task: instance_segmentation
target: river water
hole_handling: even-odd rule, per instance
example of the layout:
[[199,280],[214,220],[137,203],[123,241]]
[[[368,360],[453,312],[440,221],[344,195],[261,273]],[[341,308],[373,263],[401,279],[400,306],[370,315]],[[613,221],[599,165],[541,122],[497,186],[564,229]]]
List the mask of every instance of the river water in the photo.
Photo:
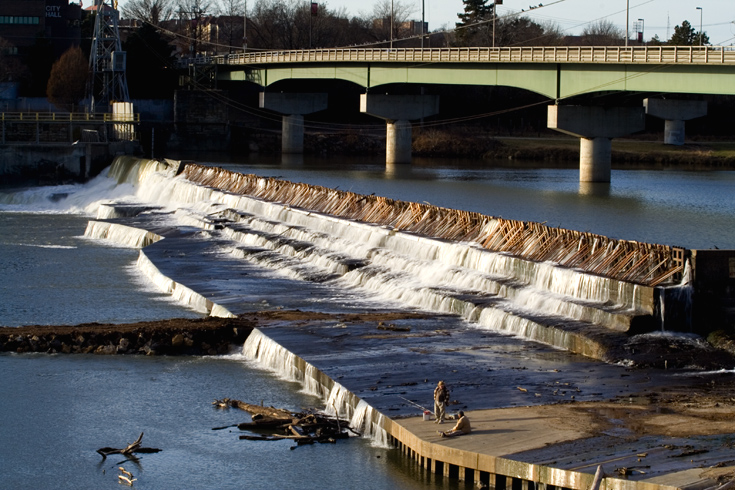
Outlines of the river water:
[[[295,409],[318,406],[321,401],[236,354],[224,357],[184,358],[103,358],[95,356],[1,355],[0,431],[4,445],[0,446],[0,488],[117,488],[118,458],[102,459],[94,450],[103,446],[124,447],[144,431],[144,445],[164,449],[161,453],[143,456],[138,464],[127,462],[123,465],[137,476],[137,488],[272,488],[283,486],[302,488],[453,488],[458,484],[423,474],[391,450],[358,438],[335,445],[320,445],[289,450],[289,444],[238,440],[236,431],[210,429],[244,421],[243,412],[214,410],[209,402],[216,398],[231,397]],[[621,238],[695,248],[735,248],[735,172],[613,171],[610,186],[580,187],[576,169],[510,168],[488,166],[486,162],[418,160],[413,165],[388,168],[378,160],[347,159],[313,160],[253,159],[239,162],[208,162],[235,171],[280,177],[284,179],[460,209],[512,219],[529,220]],[[177,304],[148,283],[135,266],[137,252],[82,237],[95,202],[132,194],[132,190],[102,177],[83,186],[4,191],[0,196],[0,325],[15,326],[30,324],[75,324],[85,322],[125,322],[202,315]],[[524,340],[496,336],[498,353],[518,352]],[[551,350],[540,348],[522,354],[542,370]],[[290,284],[280,293],[292,307],[303,293]],[[553,365],[579,363],[578,357],[555,352]]]

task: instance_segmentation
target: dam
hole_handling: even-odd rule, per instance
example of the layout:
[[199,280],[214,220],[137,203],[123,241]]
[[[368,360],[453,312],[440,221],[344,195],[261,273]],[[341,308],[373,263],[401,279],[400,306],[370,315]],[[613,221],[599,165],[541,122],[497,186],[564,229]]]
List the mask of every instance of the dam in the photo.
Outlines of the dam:
[[[442,374],[481,432],[484,416],[492,426],[498,419],[482,410],[503,406],[561,402],[578,403],[624,392],[630,384],[654,389],[655,379],[620,371],[636,361],[629,335],[658,331],[682,320],[671,312],[688,312],[693,270],[689,250],[632,242],[451,210],[240,174],[202,166],[119,158],[110,171],[120,182],[135,185],[137,202],[110,202],[100,206],[97,219],[89,222],[86,235],[140,248],[138,265],[153,282],[193,308],[213,316],[240,316],[252,310],[266,287],[251,267],[270,270],[297,283],[315,285],[307,308],[313,312],[347,313],[368,308],[365,297],[376,297],[395,305],[396,320],[389,325],[317,320],[293,326],[277,321],[249,336],[242,353],[324,398],[327,408],[349,418],[373,439],[396,445],[425,470],[505,488],[528,488],[532,485],[576,489],[590,488],[596,465],[591,464],[583,471],[554,466],[546,456],[519,458],[461,446],[481,440],[480,435],[446,443],[439,441],[433,424],[418,423],[411,403],[424,404],[437,372]],[[513,335],[537,342],[558,349],[581,355],[539,375],[535,383],[513,386],[513,367],[494,365],[490,334]],[[605,478],[605,488],[689,488],[693,476],[680,468],[653,476],[640,474],[627,479]],[[346,292],[342,304],[326,303],[318,291],[336,284]],[[584,430],[557,440],[540,441],[542,445],[589,436]],[[511,455],[541,449],[528,445],[513,449]],[[501,400],[491,400],[501,382],[505,387]],[[603,360],[607,365],[591,364],[584,358]]]

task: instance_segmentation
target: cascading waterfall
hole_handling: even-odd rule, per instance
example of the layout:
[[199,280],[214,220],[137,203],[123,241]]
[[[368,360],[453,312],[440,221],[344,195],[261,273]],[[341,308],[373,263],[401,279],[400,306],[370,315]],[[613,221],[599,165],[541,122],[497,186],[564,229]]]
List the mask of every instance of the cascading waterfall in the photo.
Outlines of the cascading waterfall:
[[355,430],[361,433],[365,437],[370,438],[377,447],[390,447],[387,431],[383,427],[384,415],[377,411],[371,406],[364,401],[360,400],[350,420],[350,426]]
[[162,239],[162,237],[152,232],[119,224],[97,221],[89,221],[84,236],[96,239],[105,239],[122,246],[133,248],[143,248]]
[[[256,362],[266,369],[272,372],[283,379],[303,384],[305,389],[310,385],[304,382],[306,373],[306,362],[294,354],[273,341],[259,330],[255,328],[247,339],[243,346],[242,352],[245,357]],[[310,394],[322,397],[325,390],[320,389],[316,391],[309,391]]]
[[[447,210],[343,193],[307,185],[241,175],[219,169],[188,165],[180,175],[151,161],[142,162],[143,170],[123,170],[133,164],[127,160],[118,162],[115,176],[135,181],[137,198],[145,204],[173,211],[178,225],[195,226],[232,242],[228,250],[232,256],[300,280],[327,282],[335,288],[360,289],[384,303],[458,315],[478,326],[547,343],[562,348],[593,355],[600,347],[579,334],[582,323],[624,332],[635,327],[644,331],[655,311],[654,287],[562,266],[557,262],[532,260],[493,249],[501,231],[525,233],[522,255],[543,256],[534,247],[548,248],[552,242],[531,238],[537,233],[561,236],[559,231],[533,225],[527,229],[495,218]],[[611,240],[592,235],[570,232],[577,244],[564,252],[566,260],[592,270],[610,270],[618,275],[641,274],[641,265],[651,260],[645,254],[648,249],[654,258],[666,252],[665,248]],[[332,212],[363,217],[355,220],[299,208],[296,204],[327,208]],[[413,230],[436,231],[439,237],[476,238],[465,242],[415,234]],[[385,220],[393,205],[400,212],[392,222]],[[574,325],[573,332],[566,331],[564,325]],[[317,195],[330,201],[321,205]],[[625,272],[634,258],[636,266]],[[264,199],[280,199],[289,205]],[[650,273],[661,277],[661,269]],[[440,221],[423,223],[424,219]]]
[[243,356],[285,380],[300,383],[304,391],[322,399],[325,404],[324,413],[350,421],[350,425],[354,430],[371,439],[375,444],[388,447],[386,431],[382,428],[383,416],[340,384],[334,381],[316,368],[271,339],[258,329],[254,329],[245,342],[242,351]]
[[693,293],[692,274],[690,261],[687,259],[681,283],[675,286],[657,288],[659,297],[658,306],[661,331],[673,330],[682,331],[691,331],[692,325],[692,303]]

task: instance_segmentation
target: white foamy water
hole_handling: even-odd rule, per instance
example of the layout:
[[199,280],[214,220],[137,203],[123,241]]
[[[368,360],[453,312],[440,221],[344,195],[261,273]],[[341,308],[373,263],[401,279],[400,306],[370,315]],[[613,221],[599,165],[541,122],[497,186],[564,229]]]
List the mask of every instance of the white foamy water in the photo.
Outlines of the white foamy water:
[[[550,326],[572,322],[590,323],[624,331],[628,329],[631,316],[650,316],[654,313],[652,289],[557,266],[549,263],[538,263],[483,249],[476,244],[451,242],[397,231],[389,227],[333,217],[191,183],[155,162],[120,160],[109,172],[122,181],[135,183],[138,204],[155,206],[172,213],[170,218],[180,226],[196,227],[230,241],[229,250],[232,256],[296,280],[325,283],[337,290],[362,290],[367,297],[386,305],[457,315],[479,327],[540,341],[565,349],[574,341],[573,336]],[[118,230],[116,241],[141,243],[133,231]],[[91,223],[87,234],[110,235],[110,231],[95,231],[99,225]],[[169,285],[162,284],[163,290],[174,291]]]
[[349,421],[349,425],[355,431],[370,439],[376,447],[389,447],[387,433],[382,426],[384,416],[339,383],[335,382],[322,373],[317,368],[275,342],[260,330],[254,329],[242,348],[242,356],[260,367],[273,373],[282,379],[300,384],[304,392],[318,397],[323,401],[325,414]]
[[[388,306],[457,315],[478,327],[540,341],[562,348],[569,346],[574,339],[554,326],[572,322],[606,326],[616,330],[626,331],[633,316],[651,317],[654,313],[653,289],[560,267],[550,263],[538,263],[483,249],[476,244],[452,242],[397,231],[392,228],[324,215],[192,183],[160,162],[125,157],[117,160],[108,173],[110,177],[100,177],[62,198],[54,189],[32,199],[27,195],[19,199],[37,206],[42,200],[48,210],[95,213],[102,216],[116,216],[115,204],[157,207],[159,218],[174,226],[199,228],[218,239],[232,257],[296,280],[325,284],[336,291],[361,291],[364,300]],[[155,271],[157,266],[145,256],[144,247],[161,238],[144,229],[96,220],[89,223],[86,236],[108,240],[125,247],[144,248],[138,265],[153,282],[187,306],[203,312],[221,311],[222,307],[216,302],[197,296],[198,292]],[[231,304],[220,313],[226,316],[239,313]]]

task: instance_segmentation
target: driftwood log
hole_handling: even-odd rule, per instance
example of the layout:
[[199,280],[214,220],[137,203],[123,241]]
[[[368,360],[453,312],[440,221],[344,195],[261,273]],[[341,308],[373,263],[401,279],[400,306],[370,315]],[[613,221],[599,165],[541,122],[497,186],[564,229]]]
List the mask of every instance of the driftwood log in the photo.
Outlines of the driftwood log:
[[267,407],[260,405],[251,404],[235,399],[225,398],[221,400],[216,400],[211,403],[218,408],[236,408],[247,412],[254,416],[255,415],[259,415],[264,417],[285,419],[293,416],[292,412],[284,409],[275,408],[271,406]]
[[104,447],[97,450],[97,451],[105,460],[108,455],[115,454],[122,454],[122,455],[135,458],[134,453],[156,453],[161,451],[162,449],[141,447],[142,440],[144,433],[141,433],[137,440],[122,449],[109,447]]
[[[251,404],[237,400],[226,398],[222,400],[215,400],[212,404],[219,408],[236,408],[246,411],[251,414],[252,421],[235,425],[241,430],[257,431],[258,435],[240,435],[240,440],[265,441],[271,441],[287,439],[295,441],[297,445],[319,443],[333,443],[337,440],[349,437],[348,431],[359,434],[351,429],[346,421],[324,415],[311,413],[295,413],[288,410]],[[226,427],[219,427],[212,430],[218,430]]]

